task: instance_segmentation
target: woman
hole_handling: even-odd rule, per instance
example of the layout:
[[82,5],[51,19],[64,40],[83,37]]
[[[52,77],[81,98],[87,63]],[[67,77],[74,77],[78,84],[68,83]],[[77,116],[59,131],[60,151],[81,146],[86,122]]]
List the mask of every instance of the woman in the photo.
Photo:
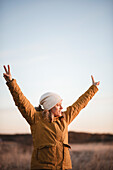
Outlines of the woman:
[[[79,113],[88,103],[98,90],[97,86],[98,86],[100,82],[95,82],[93,77],[92,75],[92,80],[93,84],[75,103],[68,107],[66,111],[62,112],[62,100],[59,95],[49,92],[41,96],[40,100],[40,104],[38,108],[34,108],[32,105],[26,98],[21,91],[19,87],[16,82],[16,80],[12,78],[10,70],[10,66],[8,64],[8,69],[4,65],[5,73],[3,75],[7,83],[6,83],[12,95],[16,105],[25,119],[26,119],[30,126],[33,140],[33,145],[34,149],[33,150],[31,164],[31,168],[32,170],[41,169],[72,169],[71,161],[69,151],[70,147],[68,143],[68,126]],[[43,110],[42,108],[41,106],[43,106]]]

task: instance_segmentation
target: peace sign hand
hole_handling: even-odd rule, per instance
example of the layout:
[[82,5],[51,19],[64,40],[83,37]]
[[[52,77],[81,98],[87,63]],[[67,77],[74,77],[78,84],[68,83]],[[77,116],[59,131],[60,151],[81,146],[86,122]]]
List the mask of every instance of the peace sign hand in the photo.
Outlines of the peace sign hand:
[[3,76],[7,82],[11,81],[12,79],[11,73],[10,70],[10,66],[8,64],[8,70],[5,65],[3,66],[6,73],[3,73]]
[[100,81],[96,82],[95,83],[94,78],[91,74],[92,82],[92,84],[96,86],[98,86],[100,83]]

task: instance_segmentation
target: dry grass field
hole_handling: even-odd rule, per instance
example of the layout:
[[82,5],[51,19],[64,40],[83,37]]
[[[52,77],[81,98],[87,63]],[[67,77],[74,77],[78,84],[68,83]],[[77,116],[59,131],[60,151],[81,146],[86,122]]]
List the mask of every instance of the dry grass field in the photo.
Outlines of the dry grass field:
[[72,150],[71,154],[72,160],[73,170],[113,170],[113,143],[90,143],[86,144],[72,144]]
[[0,170],[29,170],[30,168],[30,162],[32,150],[32,147],[27,145],[23,145],[15,142],[0,142]]
[[[71,149],[70,153],[71,153],[73,168],[73,170],[113,170],[113,144],[112,142],[108,143],[99,143],[78,144],[71,144],[72,149]],[[21,144],[16,142],[10,141],[1,141],[0,144],[0,170],[29,170],[30,168],[30,163],[32,150],[32,146],[30,145]]]

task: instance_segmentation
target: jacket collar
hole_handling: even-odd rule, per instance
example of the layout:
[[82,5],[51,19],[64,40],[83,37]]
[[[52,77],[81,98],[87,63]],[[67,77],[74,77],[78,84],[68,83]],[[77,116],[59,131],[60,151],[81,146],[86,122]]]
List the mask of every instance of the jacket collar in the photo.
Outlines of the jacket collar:
[[54,117],[53,121],[61,120],[61,119],[65,117],[63,115],[59,117],[57,116],[58,117]]

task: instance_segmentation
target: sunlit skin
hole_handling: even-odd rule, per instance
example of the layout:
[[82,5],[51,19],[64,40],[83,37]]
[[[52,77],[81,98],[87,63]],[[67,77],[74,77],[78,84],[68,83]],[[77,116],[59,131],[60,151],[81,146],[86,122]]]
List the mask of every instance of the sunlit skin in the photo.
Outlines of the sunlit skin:
[[54,106],[50,111],[54,114],[55,117],[59,117],[62,116],[62,112],[61,112],[63,108],[62,105],[62,100]]

